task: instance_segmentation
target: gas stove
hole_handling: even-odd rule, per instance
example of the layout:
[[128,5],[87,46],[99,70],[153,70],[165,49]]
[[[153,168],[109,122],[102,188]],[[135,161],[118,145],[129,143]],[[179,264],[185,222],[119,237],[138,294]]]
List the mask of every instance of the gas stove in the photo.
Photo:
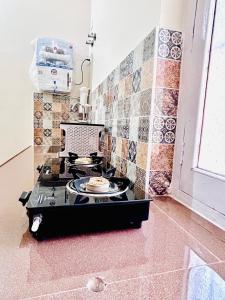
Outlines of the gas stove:
[[[19,200],[26,206],[27,214],[29,218],[29,230],[36,239],[42,239],[50,236],[66,234],[83,231],[107,228],[117,228],[126,226],[137,228],[141,227],[142,221],[147,220],[148,218],[150,199],[146,193],[135,188],[134,184],[127,178],[119,175],[115,168],[107,162],[103,157],[98,157],[95,153],[90,155],[92,161],[87,164],[76,164],[77,157],[72,154],[68,157],[64,158],[55,158],[47,159],[45,163],[37,168],[40,174],[36,184],[32,192],[27,193],[23,192]],[[110,183],[110,192],[100,193],[87,192],[82,186],[90,177],[102,177],[107,179]]]

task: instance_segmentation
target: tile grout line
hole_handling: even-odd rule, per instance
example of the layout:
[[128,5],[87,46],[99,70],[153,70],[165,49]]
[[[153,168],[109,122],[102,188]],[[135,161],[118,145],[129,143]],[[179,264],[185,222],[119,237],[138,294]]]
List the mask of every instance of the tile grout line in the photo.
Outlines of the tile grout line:
[[213,256],[219,261],[217,262],[222,262],[222,260],[214,254],[213,254],[211,250],[210,250],[195,237],[189,232],[184,228],[175,220],[171,217],[156,204],[153,201],[153,205],[154,203],[156,207],[157,208],[165,215],[174,223],[183,231],[188,235],[190,236],[196,241],[206,250]]
[[25,298],[19,298],[19,300],[25,300],[38,299],[42,297],[57,295],[63,294],[68,292],[72,292],[74,291],[87,289],[87,287],[81,287],[73,289],[72,289],[60,291],[59,292],[47,293],[42,295],[36,296]]
[[[216,265],[221,263],[225,263],[225,260],[220,260],[222,261],[216,262],[208,263],[200,265],[193,266],[189,268],[180,268],[163,272],[154,273],[150,274],[142,275],[119,280],[106,283],[107,285],[107,286],[120,283],[123,282],[130,281],[138,279],[143,279],[145,278],[158,276],[166,274],[175,273],[180,271],[184,271],[189,270],[194,268],[198,268],[207,266],[211,266]],[[20,300],[26,300],[37,299],[43,297],[49,296],[58,295],[79,290],[85,290],[88,288],[86,287],[80,287],[78,288],[60,291],[58,292],[49,293],[42,295],[26,298],[20,298]]]

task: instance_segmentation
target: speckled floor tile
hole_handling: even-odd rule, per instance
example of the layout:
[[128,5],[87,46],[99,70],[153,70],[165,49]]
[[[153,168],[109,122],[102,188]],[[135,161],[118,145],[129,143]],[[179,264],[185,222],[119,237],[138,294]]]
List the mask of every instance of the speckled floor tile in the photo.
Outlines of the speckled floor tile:
[[[212,263],[220,262],[218,249],[216,243],[219,238],[219,231],[215,237],[209,231],[206,244],[205,235],[201,230],[204,221],[196,223],[189,214],[181,207],[177,210],[177,214],[184,219],[183,223],[172,215],[155,200],[151,205],[149,220],[143,223],[141,229],[133,229],[84,234],[38,242],[31,237],[28,231],[28,222],[24,207],[17,200],[22,190],[32,190],[35,175],[34,166],[42,161],[46,154],[43,155],[41,150],[36,147],[35,163],[32,148],[27,150],[0,168],[0,174],[2,186],[0,193],[0,199],[4,199],[1,204],[0,219],[0,270],[0,299],[8,300],[32,298],[41,299],[129,299],[196,299],[188,297],[195,291],[197,296],[201,286],[207,295],[209,284],[218,289],[218,293],[223,292],[224,264],[220,263],[212,267]],[[93,293],[85,288],[87,281],[94,276],[101,276],[107,284],[105,291],[98,293]],[[210,238],[214,238],[215,250],[209,242]],[[213,300],[223,299],[214,296]],[[11,182],[15,182],[12,190]],[[202,234],[203,238],[198,237]]]

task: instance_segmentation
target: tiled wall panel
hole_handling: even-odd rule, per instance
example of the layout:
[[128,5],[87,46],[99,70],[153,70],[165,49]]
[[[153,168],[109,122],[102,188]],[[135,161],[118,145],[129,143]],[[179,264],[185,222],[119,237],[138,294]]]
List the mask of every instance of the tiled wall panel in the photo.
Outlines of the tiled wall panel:
[[166,193],[171,181],[172,173],[173,160],[176,131],[177,110],[179,91],[180,70],[181,58],[181,49],[182,37],[180,32],[160,28],[158,35],[158,42],[156,64],[156,71],[154,107],[151,116],[153,123],[151,140],[151,144],[149,180],[149,192],[152,194],[161,195]]
[[116,166],[118,172],[129,177],[130,180],[135,183],[135,189],[145,189],[148,166],[148,153],[150,130],[150,124],[151,104],[153,88],[153,83],[155,56],[155,42],[156,30],[153,30],[134,50],[130,52],[124,60],[120,64],[97,88],[92,95],[92,101],[94,108],[92,118],[97,122],[104,122],[109,131],[108,138],[112,140],[111,147],[112,152],[111,159],[112,164]]
[[152,194],[161,195],[166,193],[171,181],[176,125],[177,110],[179,90],[180,66],[182,53],[181,48],[182,37],[180,32],[160,28],[151,32],[120,64],[96,89],[92,94],[93,111],[92,115],[92,119],[97,122],[104,122],[108,130],[108,136],[110,147],[104,150],[111,160],[111,163],[117,167],[117,171],[124,174],[133,182],[138,189],[146,189]]
[[64,143],[60,128],[59,129],[60,122],[74,122],[78,120],[79,116],[77,109],[73,108],[73,104],[75,104],[77,100],[72,99],[68,96],[59,96],[48,94],[38,93],[34,93],[34,145],[51,146],[59,146]]

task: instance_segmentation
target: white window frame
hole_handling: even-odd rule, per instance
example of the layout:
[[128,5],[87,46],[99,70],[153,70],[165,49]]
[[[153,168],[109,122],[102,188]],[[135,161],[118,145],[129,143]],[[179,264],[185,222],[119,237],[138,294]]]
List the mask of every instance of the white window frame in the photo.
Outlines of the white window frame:
[[[173,197],[212,222],[224,229],[225,227],[225,216],[220,212],[224,209],[221,204],[215,203],[221,196],[221,191],[225,191],[225,186],[224,177],[214,174],[198,168],[198,159],[201,135],[205,96],[208,62],[209,58],[216,0],[187,0],[184,5],[183,41],[183,54],[181,72],[180,92],[179,97],[178,116],[173,173],[173,177],[171,187],[171,193]],[[210,193],[207,189],[197,188],[205,185],[214,186]],[[184,179],[183,172],[189,168],[187,175]],[[225,203],[225,195],[224,197],[224,205]]]

